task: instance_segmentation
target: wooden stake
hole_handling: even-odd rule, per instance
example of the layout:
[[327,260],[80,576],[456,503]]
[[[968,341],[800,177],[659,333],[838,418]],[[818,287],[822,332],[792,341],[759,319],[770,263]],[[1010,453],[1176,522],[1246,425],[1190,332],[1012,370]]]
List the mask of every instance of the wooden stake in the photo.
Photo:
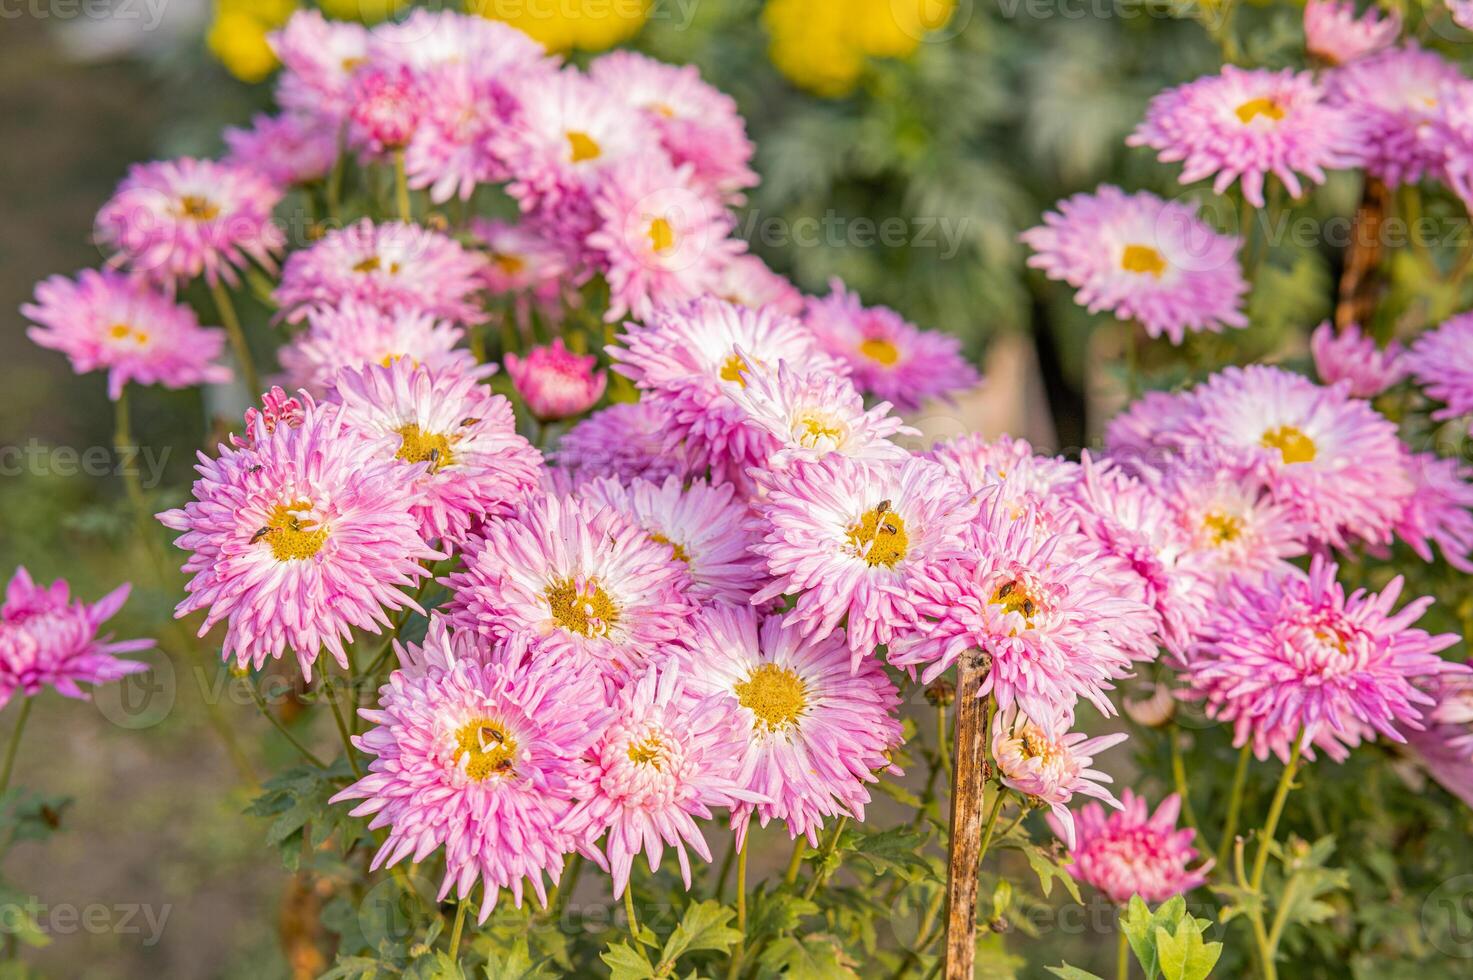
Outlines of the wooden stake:
[[991,666],[985,653],[971,650],[959,657],[955,703],[956,709],[946,935],[945,980],[972,980],[974,970],[979,859],[985,810],[984,800],[987,777],[987,744],[991,698],[979,699],[975,694]]

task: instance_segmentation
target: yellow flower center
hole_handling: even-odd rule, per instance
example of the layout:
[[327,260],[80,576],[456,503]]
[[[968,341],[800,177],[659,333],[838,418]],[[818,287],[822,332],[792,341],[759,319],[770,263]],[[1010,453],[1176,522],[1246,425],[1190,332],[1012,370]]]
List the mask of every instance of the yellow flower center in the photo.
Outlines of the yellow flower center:
[[648,231],[649,236],[653,250],[657,253],[664,253],[674,248],[676,243],[676,234],[669,221],[663,217],[658,217],[651,222]]
[[1007,612],[1021,615],[1031,628],[1032,618],[1037,612],[1037,603],[1018,582],[1007,582],[999,587],[992,598],[992,603],[1001,607]]
[[1242,123],[1248,124],[1261,115],[1275,122],[1282,120],[1285,115],[1284,108],[1273,99],[1265,97],[1260,97],[1243,103],[1236,108],[1235,112]]
[[642,740],[630,743],[627,753],[630,761],[640,765],[648,765],[660,771],[666,752],[666,746],[657,734],[649,734]]
[[457,764],[464,755],[468,757],[465,770],[468,777],[477,782],[482,781],[493,775],[514,775],[512,764],[517,748],[517,742],[503,725],[488,719],[469,722],[456,732],[457,747],[455,757]]
[[742,388],[746,388],[745,373],[748,366],[744,360],[733,353],[724,363],[720,371],[720,377],[726,381],[736,383]]
[[554,621],[565,630],[585,637],[606,636],[617,623],[619,614],[617,606],[609,595],[593,579],[580,586],[571,578],[548,584],[544,592]]
[[831,416],[814,412],[801,414],[794,427],[794,432],[800,444],[808,448],[816,448],[822,441],[838,442],[843,439],[846,431],[842,423]]
[[905,558],[908,548],[908,537],[903,519],[890,509],[888,501],[864,513],[858,522],[847,531],[848,540],[870,567],[892,567]]
[[1214,545],[1220,546],[1234,542],[1242,536],[1244,524],[1241,518],[1221,511],[1212,511],[1203,518],[1203,527],[1207,531],[1209,538]]
[[496,253],[491,255],[491,260],[501,272],[509,276],[514,276],[519,274],[525,269],[526,263],[521,257],[511,254]]
[[1019,739],[1023,752],[1027,758],[1040,758],[1046,763],[1051,762],[1055,754],[1055,745],[1039,730],[1030,724],[1022,732]]
[[108,335],[112,340],[120,342],[129,341],[139,347],[147,346],[151,338],[147,332],[135,329],[126,324],[119,323],[111,326],[108,331]]
[[664,118],[671,119],[676,118],[676,113],[674,109],[667,104],[657,102],[648,104],[647,109]]
[[1313,440],[1301,430],[1293,426],[1283,425],[1265,431],[1260,441],[1264,447],[1278,450],[1284,463],[1291,464],[1313,462],[1317,457],[1317,447]]
[[598,158],[601,154],[601,146],[588,134],[581,131],[566,131],[566,137],[570,147],[572,163],[579,163]]
[[396,454],[396,458],[411,463],[429,462],[431,472],[438,472],[442,467],[454,464],[454,454],[445,435],[425,432],[417,424],[411,423],[400,427],[396,430],[402,440],[400,448]]
[[740,704],[753,712],[758,726],[765,726],[768,731],[775,731],[794,725],[805,708],[807,699],[806,684],[794,670],[771,663],[762,663],[752,670],[745,681],[735,684],[734,689]]
[[1122,270],[1136,274],[1149,274],[1159,279],[1167,271],[1167,264],[1161,253],[1153,247],[1139,244],[1127,244],[1123,251],[1120,263]]
[[859,352],[864,356],[884,366],[893,366],[900,360],[900,352],[896,345],[888,339],[880,338],[867,338],[859,344]]
[[298,514],[311,510],[311,503],[306,500],[298,500],[291,503],[282,503],[275,506],[268,517],[266,525],[257,531],[252,539],[252,544],[263,540],[268,543],[277,561],[304,560],[312,557],[320,550],[328,535],[328,528],[303,520]]
[[650,532],[649,537],[657,543],[665,545],[672,549],[672,558],[688,564],[690,560],[688,552],[681,544],[674,542],[665,535],[657,532]]
[[220,211],[219,207],[207,198],[195,195],[185,195],[180,198],[178,208],[180,216],[192,220],[202,222],[212,220],[218,216]]

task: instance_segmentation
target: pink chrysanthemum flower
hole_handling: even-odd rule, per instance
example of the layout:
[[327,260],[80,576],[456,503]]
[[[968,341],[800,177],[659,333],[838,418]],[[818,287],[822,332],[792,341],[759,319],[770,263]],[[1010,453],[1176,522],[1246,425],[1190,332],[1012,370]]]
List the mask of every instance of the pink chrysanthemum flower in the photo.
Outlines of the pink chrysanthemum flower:
[[765,478],[761,515],[769,527],[764,543],[752,549],[765,558],[772,583],[755,595],[757,604],[788,595],[798,597],[785,621],[816,641],[829,636],[847,616],[847,640],[855,670],[877,647],[905,634],[913,620],[914,580],[926,578],[927,570],[959,552],[967,526],[977,514],[977,500],[934,463],[915,457],[901,462],[877,463],[835,454],[816,460],[796,460]]
[[1401,19],[1396,10],[1384,15],[1373,6],[1358,17],[1353,0],[1307,0],[1303,20],[1307,53],[1331,65],[1345,65],[1387,48],[1396,41],[1401,29]]
[[310,309],[307,315],[308,328],[278,350],[278,357],[286,374],[286,385],[293,390],[304,388],[314,395],[324,394],[339,370],[377,364],[388,365],[400,360],[443,374],[461,373],[482,376],[494,372],[495,365],[478,365],[470,351],[457,347],[465,331],[427,313],[400,309],[388,312],[350,297],[339,306]]
[[131,272],[170,287],[204,276],[211,285],[222,281],[234,285],[239,281],[238,271],[251,261],[274,270],[273,254],[284,245],[284,232],[273,222],[272,213],[283,192],[253,168],[182,157],[176,160],[133,165],[112,198],[98,211],[94,233],[98,243],[115,252],[110,264],[125,266]]
[[578,416],[588,411],[602,398],[607,385],[606,372],[594,370],[598,359],[593,355],[578,355],[567,350],[562,338],[558,336],[550,346],[533,347],[523,359],[508,351],[504,357],[507,373],[530,412],[540,421],[554,421]]
[[973,493],[995,492],[1002,503],[1016,512],[1031,508],[1047,529],[1078,530],[1078,521],[1070,502],[1082,475],[1080,464],[1062,458],[1036,455],[1029,441],[1005,435],[994,441],[978,434],[965,434],[935,445],[927,455]]
[[1000,782],[1026,796],[1035,797],[1048,804],[1068,847],[1073,848],[1076,842],[1074,820],[1068,805],[1076,793],[1097,798],[1118,809],[1122,805],[1104,785],[1114,782],[1108,774],[1091,768],[1094,756],[1126,740],[1128,734],[1118,733],[1092,738],[1083,733],[1066,731],[1067,727],[1058,723],[1038,725],[1013,709],[997,715],[990,738]]
[[1363,136],[1360,120],[1352,113],[1325,100],[1325,92],[1309,72],[1250,70],[1225,65],[1221,72],[1162,92],[1151,100],[1146,118],[1127,140],[1127,145],[1155,148],[1162,163],[1185,162],[1179,181],[1184,184],[1214,176],[1213,191],[1222,195],[1239,178],[1245,198],[1256,207],[1265,207],[1264,186],[1267,175],[1276,175],[1294,199],[1304,192],[1301,176],[1322,185],[1326,170],[1352,168],[1361,164]]
[[936,331],[922,331],[888,307],[863,307],[857,295],[847,291],[838,279],[831,280],[829,297],[809,300],[802,320],[813,331],[823,349],[849,366],[853,383],[865,394],[890,402],[902,411],[916,411],[928,399],[948,396],[975,386],[979,380],[978,372],[962,357],[960,339]]
[[1473,312],[1452,317],[1433,331],[1424,334],[1415,341],[1406,357],[1406,364],[1413,378],[1429,398],[1443,403],[1444,407],[1434,413],[1433,419],[1443,420],[1473,415]]
[[1044,224],[1022,233],[1021,240],[1035,251],[1026,264],[1076,288],[1075,301],[1093,313],[1108,311],[1119,319],[1138,321],[1152,337],[1165,336],[1180,345],[1187,332],[1218,331],[1248,326],[1241,306],[1249,288],[1238,263],[1239,238],[1218,233],[1197,217],[1196,209],[1188,203],[1167,201],[1147,192],[1127,194],[1112,185],[1103,185],[1093,194],[1078,194],[1057,203],[1057,211],[1044,214]]
[[1072,724],[1076,700],[1086,698],[1108,716],[1115,710],[1105,695],[1112,679],[1126,674],[1132,660],[1149,658],[1154,652],[1157,619],[1142,601],[1120,595],[1110,577],[1113,572],[1076,532],[1047,532],[1028,511],[1017,516],[996,497],[986,501],[970,533],[970,548],[956,560],[931,563],[916,573],[910,585],[918,632],[890,650],[888,660],[897,667],[923,666],[922,679],[928,684],[970,650],[981,650],[992,662],[977,696],[995,695],[1001,709],[1017,708],[1040,723]]
[[1149,391],[1106,424],[1105,443],[1108,458],[1136,472],[1164,469],[1180,447],[1182,438],[1202,416],[1194,391]]
[[712,485],[703,480],[693,480],[688,487],[682,478],[670,475],[661,484],[638,478],[626,484],[610,478],[594,479],[578,487],[578,495],[613,507],[671,551],[674,558],[687,566],[691,581],[689,595],[700,602],[724,602],[745,605],[767,578],[761,561],[749,550],[761,540],[760,526],[745,502],[736,496],[730,484]]
[[468,202],[479,185],[493,183],[505,177],[504,167],[491,148],[492,141],[509,123],[510,107],[501,84],[469,65],[459,64],[441,68],[424,81],[434,96],[425,100],[416,128],[410,134],[405,150],[405,169],[410,188],[427,190],[434,203],[443,203],[455,197]]
[[337,137],[318,121],[302,115],[287,113],[275,116],[257,114],[250,128],[227,127],[223,135],[228,151],[225,162],[258,172],[280,189],[315,182],[327,176],[334,164],[338,153]]
[[1414,489],[1395,528],[1397,536],[1404,540],[1422,560],[1430,562],[1434,559],[1431,545],[1435,543],[1450,566],[1466,574],[1473,574],[1473,469],[1456,459],[1443,459],[1431,453],[1410,454],[1407,465]]
[[748,252],[731,256],[718,273],[716,281],[710,291],[714,295],[731,303],[756,309],[766,307],[784,315],[797,317],[803,312],[805,300],[801,292],[786,278],[772,271],[760,257]]
[[667,436],[672,445],[685,440],[698,455],[720,464],[761,458],[767,434],[749,428],[729,393],[746,385],[753,359],[761,370],[771,370],[784,361],[799,372],[845,374],[844,365],[821,352],[814,337],[799,322],[770,310],[751,310],[707,297],[675,309],[658,312],[644,325],[630,324],[622,339],[626,346],[608,348],[618,371],[633,380],[653,405],[670,415],[671,423]]
[[115,641],[109,636],[98,637],[98,631],[124,604],[131,589],[126,583],[94,603],[72,601],[66,580],[58,580],[48,587],[35,584],[25,567],[18,568],[9,582],[0,611],[0,708],[17,693],[30,698],[49,686],[65,697],[83,699],[88,696],[78,684],[99,685],[150,669],[146,663],[118,658],[119,654],[141,651],[155,646],[152,640]]
[[327,649],[344,669],[348,662],[345,648],[354,627],[376,634],[390,622],[387,612],[406,608],[423,611],[403,590],[430,574],[421,561],[445,558],[423,541],[415,515],[417,471],[394,462],[392,446],[344,427],[333,405],[308,405],[300,425],[276,425],[269,431],[258,415],[249,450],[220,446],[217,459],[201,454],[191,502],[157,516],[166,527],[182,532],[175,545],[191,553],[183,569],[194,576],[185,588],[190,595],[176,607],[176,618],[202,608],[206,611],[201,637],[222,620],[227,621],[221,656],[260,669],[268,658],[279,658],[290,647],[308,680],[320,651]]
[[668,65],[632,51],[616,51],[594,60],[589,67],[589,78],[640,111],[657,132],[662,146],[677,165],[689,163],[699,184],[718,195],[731,197],[759,182],[749,165],[754,149],[734,99],[702,80],[695,65]]
[[1363,334],[1358,324],[1350,324],[1341,332],[1327,320],[1315,330],[1311,338],[1311,348],[1317,374],[1323,384],[1332,385],[1347,381],[1349,393],[1354,397],[1369,399],[1400,383],[1407,375],[1403,347],[1395,342],[1382,349],[1371,336]]
[[296,11],[282,29],[268,36],[272,49],[284,67],[277,86],[277,100],[284,109],[317,118],[334,138],[351,105],[350,92],[352,74],[367,58],[369,33],[360,23],[329,21],[318,11]]
[[[1442,155],[1431,124],[1437,114],[1440,94],[1448,84],[1461,82],[1464,77],[1458,67],[1438,54],[1409,44],[1402,48],[1386,51],[1330,73],[1326,80],[1327,99],[1356,116],[1364,127],[1363,148],[1365,170],[1392,186],[1417,183],[1426,175],[1439,174]],[[1424,233],[1416,229],[1409,229],[1414,234]]]
[[832,453],[877,461],[901,461],[911,454],[890,440],[897,436],[919,436],[919,431],[904,425],[903,420],[890,414],[891,405],[886,401],[866,410],[862,396],[848,378],[825,373],[802,373],[779,361],[774,372],[753,368],[751,357],[744,357],[743,377],[747,383],[730,391],[728,397],[736,405],[743,424],[755,435],[750,441],[759,454],[733,463],[778,467],[795,458],[817,459]]
[[[1435,110],[1430,127],[1424,133],[1430,155],[1438,162],[1434,174],[1446,182],[1460,197],[1467,207],[1473,200],[1473,81],[1465,79],[1447,83],[1437,95]],[[1473,2],[1469,2],[1470,22],[1473,22]]]
[[[1098,888],[1113,904],[1124,905],[1136,894],[1152,906],[1203,885],[1214,862],[1209,859],[1194,868],[1190,866],[1200,855],[1192,845],[1196,832],[1190,828],[1176,829],[1182,801],[1175,793],[1165,798],[1152,815],[1145,800],[1126,788],[1121,795],[1123,809],[1109,814],[1099,803],[1088,803],[1075,817],[1077,840],[1070,850],[1072,875]],[[1063,823],[1051,814],[1048,822],[1062,837]]]
[[267,437],[279,426],[296,427],[302,425],[306,417],[306,401],[300,397],[287,395],[286,391],[279,386],[274,386],[260,397],[261,408],[248,407],[244,414],[244,431],[239,434],[233,432],[228,435],[231,445],[237,448],[254,448],[258,439]]
[[[761,795],[745,788],[741,757],[730,749],[745,739],[746,726],[735,702],[721,694],[698,699],[683,690],[681,672],[673,665],[663,670],[649,669],[620,692],[615,705],[616,720],[606,728],[591,750],[586,778],[594,791],[569,814],[563,827],[581,841],[581,849],[612,873],[614,897],[618,898],[627,886],[635,857],[644,852],[651,872],[657,871],[666,845],[675,849],[685,886],[690,887],[691,872],[687,846],[707,863],[712,857],[696,820],[710,820],[716,807],[732,808],[765,801]],[[607,830],[606,860],[594,845]]]
[[1420,766],[1449,792],[1473,808],[1473,675],[1459,672],[1455,674],[1443,674],[1428,683],[1425,687],[1436,703],[1425,715],[1429,726],[1424,730],[1409,729],[1403,733],[1407,736],[1407,748]]
[[66,354],[77,374],[98,370],[107,371],[109,397],[117,401],[127,383],[160,384],[174,389],[229,381],[231,370],[217,363],[226,340],[222,330],[201,327],[194,312],[143,283],[114,272],[85,270],[74,280],[55,275],[36,285],[35,302],[21,306],[21,314],[38,325],[27,330],[27,336],[39,346]]
[[614,477],[622,481],[640,477],[657,483],[672,475],[685,480],[702,468],[683,445],[670,446],[668,440],[669,414],[645,401],[635,403],[615,403],[581,421],[561,437],[555,455],[557,464],[577,474]]
[[1253,364],[1245,369],[1229,368],[1211,378],[1194,392],[1200,417],[1192,425],[1192,437],[1221,450],[1264,482],[1274,499],[1287,505],[1316,538],[1340,549],[1353,537],[1375,544],[1387,542],[1412,488],[1405,471],[1403,449],[1394,426],[1363,401],[1351,398],[1346,385],[1324,388],[1281,368]]
[[418,72],[432,74],[444,68],[467,64],[483,74],[493,75],[517,68],[548,62],[543,47],[525,33],[503,22],[450,10],[428,10],[414,9],[403,20],[385,22],[374,27],[370,34],[368,52],[370,59],[379,64],[404,66]]
[[745,243],[729,236],[735,220],[721,205],[693,183],[690,165],[676,168],[657,155],[640,155],[612,164],[599,183],[593,202],[599,224],[585,242],[595,252],[610,287],[610,303],[604,319],[614,323],[627,315],[646,320],[655,309],[679,304],[714,290],[720,269],[737,253],[745,249]]
[[415,225],[392,222],[376,225],[366,218],[355,224],[330,233],[309,248],[293,253],[286,263],[275,295],[288,322],[299,323],[313,306],[339,306],[351,298],[387,311],[400,307],[418,310],[459,323],[479,324],[488,318],[476,296],[484,282],[486,259],[444,235]]
[[689,690],[696,695],[722,695],[736,704],[744,724],[740,739],[730,750],[739,758],[745,786],[767,802],[742,805],[731,814],[739,849],[742,845],[754,810],[762,827],[773,819],[786,822],[791,837],[805,836],[816,847],[825,818],[843,815],[862,821],[870,796],[866,787],[887,770],[896,772],[886,755],[902,742],[898,693],[878,661],[867,660],[853,674],[842,631],[818,641],[805,640],[796,628],[784,626],[777,615],[762,618],[749,607],[711,607],[696,622],[685,673]]
[[1433,636],[1414,626],[1433,601],[1422,597],[1393,612],[1404,583],[1398,576],[1378,595],[1359,590],[1348,595],[1336,579],[1338,565],[1316,556],[1308,574],[1269,575],[1257,582],[1240,579],[1229,585],[1229,595],[1215,606],[1215,615],[1204,627],[1187,672],[1195,696],[1205,700],[1208,716],[1234,724],[1234,746],[1250,744],[1260,760],[1271,752],[1287,763],[1301,734],[1304,751],[1320,745],[1334,758],[1343,758],[1347,748],[1379,732],[1397,743],[1405,740],[1398,727],[1420,729],[1431,698],[1416,686],[1415,680],[1462,669],[1437,655],[1458,641],[1456,635]]
[[528,633],[538,654],[596,666],[613,685],[622,683],[645,665],[665,660],[668,645],[679,636],[694,606],[686,595],[690,580],[686,568],[672,557],[670,547],[659,543],[613,508],[592,501],[550,495],[533,499],[512,518],[492,520],[464,549],[465,568],[447,578],[454,595],[449,604],[452,622],[460,629],[474,629],[493,638]]
[[538,488],[542,463],[540,453],[516,432],[513,410],[508,400],[465,373],[434,371],[401,358],[390,364],[346,370],[336,376],[333,397],[342,407],[340,416],[345,426],[383,440],[388,448],[385,457],[417,471],[420,496],[412,508],[425,539],[461,543],[471,529],[487,518],[508,516]]
[[380,690],[378,707],[359,711],[374,727],[353,741],[371,760],[368,773],[329,801],[363,800],[351,813],[355,818],[373,814],[369,829],[389,828],[388,836],[373,858],[372,869],[407,859],[419,863],[443,845],[447,867],[438,897],[467,901],[479,880],[484,892],[477,920],[484,921],[496,904],[499,890],[507,887],[520,907],[525,879],[545,906],[544,874],[556,885],[575,840],[557,827],[586,790],[581,757],[611,719],[596,679],[549,660],[525,661],[504,649],[481,661],[453,642],[436,618],[415,666],[395,671]]
[[469,228],[483,245],[490,260],[486,275],[489,291],[498,295],[512,293],[531,292],[541,297],[556,297],[561,289],[563,278],[570,273],[570,260],[567,247],[561,242],[528,223],[514,224],[496,220],[473,218]]
[[348,136],[350,141],[365,157],[382,160],[389,152],[402,150],[413,137],[435,96],[422,87],[422,77],[404,66],[383,66],[371,63],[353,72],[349,90]]
[[660,150],[658,135],[640,113],[626,104],[619,97],[570,68],[554,74],[535,73],[509,81],[509,88],[520,105],[519,122],[496,141],[495,149],[513,177],[508,189],[526,213],[535,211],[579,239],[593,228],[592,194],[603,174],[618,161]]
[[1219,585],[1235,575],[1289,571],[1287,560],[1307,553],[1308,529],[1298,522],[1291,508],[1266,495],[1256,481],[1245,480],[1243,474],[1232,467],[1191,464],[1181,464],[1169,468],[1153,483],[1154,494],[1168,506],[1177,532],[1170,537],[1184,542],[1193,555],[1192,573],[1207,576]]
[[1182,656],[1213,593],[1210,554],[1193,549],[1194,540],[1189,530],[1179,525],[1158,490],[1108,462],[1098,463],[1086,453],[1082,465],[1082,478],[1075,491],[1076,510],[1082,532],[1106,555],[1119,560],[1110,579],[1122,594],[1134,598],[1142,595],[1160,619],[1159,639],[1172,653]]

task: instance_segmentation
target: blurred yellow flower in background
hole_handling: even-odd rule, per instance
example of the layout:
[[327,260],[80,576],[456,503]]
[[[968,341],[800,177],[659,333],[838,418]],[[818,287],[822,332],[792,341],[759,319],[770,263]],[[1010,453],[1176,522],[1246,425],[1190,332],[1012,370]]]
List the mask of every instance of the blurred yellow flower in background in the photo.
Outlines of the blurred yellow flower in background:
[[649,14],[650,0],[467,0],[467,10],[488,18],[505,21],[536,39],[552,52],[565,52],[575,48],[587,51],[601,51],[633,38],[645,24]]
[[770,37],[769,54],[776,68],[798,86],[821,96],[840,97],[855,89],[869,57],[903,58],[913,54],[928,33],[946,25],[955,11],[955,0],[768,0],[762,19]]
[[267,40],[267,34],[284,24],[296,7],[294,0],[216,0],[214,16],[206,37],[207,47],[232,75],[245,82],[253,83],[263,81],[278,64]]
[[317,5],[326,16],[334,19],[358,21],[366,23],[375,23],[383,20],[409,5],[408,0],[318,0]]

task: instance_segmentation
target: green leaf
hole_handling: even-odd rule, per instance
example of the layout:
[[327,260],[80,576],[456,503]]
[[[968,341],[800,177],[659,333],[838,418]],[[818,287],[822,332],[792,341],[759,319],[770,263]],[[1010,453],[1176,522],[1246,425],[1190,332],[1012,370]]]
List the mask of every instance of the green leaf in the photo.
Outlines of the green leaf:
[[1056,967],[1047,967],[1050,973],[1062,980],[1103,980],[1097,975],[1067,964],[1062,964]]
[[1038,878],[1043,897],[1049,897],[1055,879],[1059,880],[1075,903],[1081,903],[1081,896],[1077,884],[1070,873],[1048,852],[1039,847],[1027,844],[1019,846]]
[[767,974],[782,974],[789,980],[859,980],[859,974],[854,971],[852,962],[834,937],[821,934],[811,934],[803,938],[785,937],[771,944],[760,957],[760,963]]
[[1183,916],[1172,933],[1158,926],[1155,931],[1155,944],[1162,974],[1166,980],[1204,980],[1211,972],[1222,952],[1223,945],[1219,942],[1204,944],[1200,923],[1192,916]]
[[642,952],[634,949],[627,941],[611,946],[600,955],[600,959],[611,969],[611,980],[652,980],[656,975],[651,965]]
[[485,969],[486,980],[552,980],[556,975],[548,966],[546,960],[534,961],[530,954],[526,937],[520,937],[505,955],[489,957]]
[[1190,921],[1200,934],[1200,928],[1194,918],[1187,914],[1185,900],[1180,896],[1176,896],[1163,903],[1153,912],[1138,895],[1133,897],[1120,918],[1119,927],[1124,932],[1134,954],[1144,971],[1148,980],[1155,980],[1160,970],[1157,932],[1163,930],[1173,935],[1181,923]]
[[711,950],[724,953],[743,938],[743,933],[726,925],[736,914],[734,910],[715,901],[705,901],[687,908],[682,920],[669,937],[661,954],[661,962],[656,972],[660,976],[668,976],[673,970],[675,961],[688,952]]
[[910,882],[933,878],[931,865],[923,855],[930,831],[898,827],[876,833],[851,832],[847,829],[841,840],[842,847],[853,851],[854,855],[870,866],[879,875],[890,873]]
[[795,931],[804,917],[818,914],[819,908],[815,902],[784,891],[770,892],[758,890],[749,904],[747,931],[749,940],[756,940],[766,936]]

